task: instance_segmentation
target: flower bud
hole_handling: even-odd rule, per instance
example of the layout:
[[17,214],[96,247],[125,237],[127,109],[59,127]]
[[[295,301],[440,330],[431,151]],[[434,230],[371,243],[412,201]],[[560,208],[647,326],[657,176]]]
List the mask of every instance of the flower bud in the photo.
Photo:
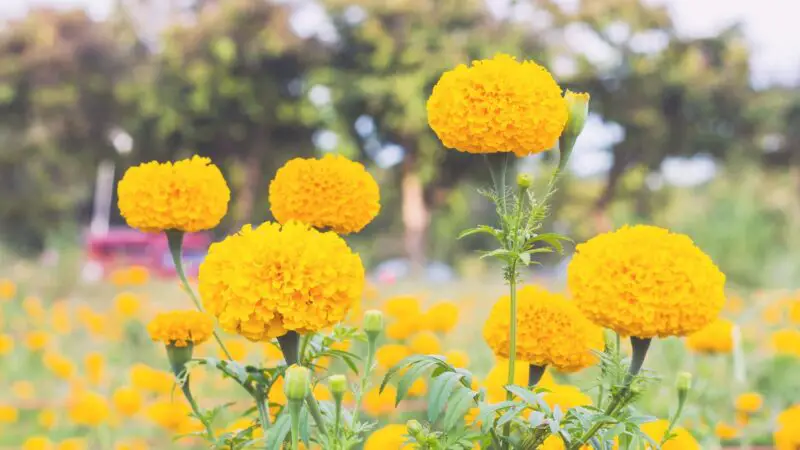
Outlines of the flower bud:
[[517,184],[520,189],[525,190],[529,189],[531,186],[533,181],[531,176],[527,174],[521,173],[517,175]]
[[692,374],[688,372],[680,372],[677,377],[676,386],[679,392],[682,391],[688,392],[692,386]]
[[577,93],[567,90],[564,98],[567,104],[569,114],[567,123],[564,131],[577,137],[582,131],[585,125],[586,119],[588,115],[588,106],[590,98],[589,93]]
[[310,391],[310,374],[308,369],[302,366],[293,365],[287,369],[285,374],[284,393],[289,400],[304,400]]
[[186,364],[192,359],[193,353],[193,345],[190,341],[187,345],[181,346],[177,346],[172,343],[166,345],[166,350],[171,369],[176,376],[180,376],[184,372]]
[[406,424],[409,435],[416,438],[423,430],[423,426],[416,420],[411,419]]
[[347,381],[345,376],[340,374],[329,376],[329,385],[332,395],[336,398],[342,397],[347,390]]
[[369,310],[364,313],[363,328],[366,333],[371,339],[375,339],[384,329],[384,321],[383,312],[376,310]]

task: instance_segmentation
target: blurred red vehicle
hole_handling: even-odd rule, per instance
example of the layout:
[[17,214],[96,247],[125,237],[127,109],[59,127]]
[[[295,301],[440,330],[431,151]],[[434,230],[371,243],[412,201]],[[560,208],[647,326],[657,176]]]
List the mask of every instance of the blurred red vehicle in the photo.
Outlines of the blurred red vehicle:
[[[168,278],[176,276],[175,269],[164,233],[145,233],[125,227],[111,228],[105,235],[95,235],[89,234],[85,242],[87,259],[84,269],[84,278],[95,281],[103,278],[116,269],[136,265],[145,267],[154,275]],[[188,233],[184,236],[183,249],[183,256],[184,266],[187,276],[195,277],[212,241],[211,233],[200,233]]]

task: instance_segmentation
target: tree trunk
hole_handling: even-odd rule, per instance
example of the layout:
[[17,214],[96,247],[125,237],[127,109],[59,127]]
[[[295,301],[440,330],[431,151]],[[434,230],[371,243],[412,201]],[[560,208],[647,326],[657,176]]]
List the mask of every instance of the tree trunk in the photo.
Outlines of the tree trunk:
[[606,213],[609,205],[614,198],[618,184],[624,172],[626,165],[626,161],[621,154],[615,152],[613,162],[606,179],[606,184],[601,194],[595,202],[593,209],[593,214],[596,224],[597,231],[605,231],[609,229],[611,225]]
[[404,227],[404,248],[414,271],[418,272],[424,267],[426,259],[426,240],[428,228],[430,221],[430,214],[424,198],[424,188],[412,161],[408,161],[403,165],[401,185],[402,218]]
[[252,222],[254,215],[254,211],[258,188],[262,178],[261,155],[261,149],[256,149],[247,155],[242,162],[243,175],[234,207],[234,221],[237,229],[243,225]]

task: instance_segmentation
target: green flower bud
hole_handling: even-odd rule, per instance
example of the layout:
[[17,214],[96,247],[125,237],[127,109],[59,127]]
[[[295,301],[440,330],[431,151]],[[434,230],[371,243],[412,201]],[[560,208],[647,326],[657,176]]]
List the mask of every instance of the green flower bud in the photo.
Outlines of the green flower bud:
[[533,179],[530,175],[522,173],[520,173],[517,177],[517,184],[520,189],[525,190],[529,189],[531,187]]
[[366,333],[371,339],[375,339],[384,329],[384,321],[383,312],[376,310],[369,310],[364,313],[363,328]]
[[409,420],[406,424],[408,433],[415,438],[420,435],[420,434],[423,430],[423,426],[416,420],[411,419],[413,420]]
[[286,371],[285,375],[284,392],[287,398],[290,400],[303,401],[310,391],[310,373],[308,369],[302,366],[296,365],[291,365]]
[[692,385],[692,374],[687,372],[680,372],[677,377],[676,382],[676,387],[679,395],[679,399],[685,399],[686,396],[691,389]]
[[330,390],[333,396],[338,398],[342,396],[347,390],[347,381],[345,376],[340,374],[329,376],[329,384]]
[[183,346],[177,346],[172,343],[166,345],[166,350],[171,369],[176,376],[180,376],[184,372],[186,364],[192,359],[193,353],[193,344],[190,342]]
[[565,128],[565,132],[577,137],[582,131],[585,125],[586,119],[588,115],[588,106],[590,98],[589,93],[576,93],[568,90],[564,97],[568,107],[568,120]]

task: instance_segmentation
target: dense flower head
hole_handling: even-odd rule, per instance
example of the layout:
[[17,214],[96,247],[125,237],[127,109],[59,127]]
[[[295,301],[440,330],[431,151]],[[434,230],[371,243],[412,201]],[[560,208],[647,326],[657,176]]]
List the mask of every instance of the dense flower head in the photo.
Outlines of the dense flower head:
[[195,156],[190,159],[164,163],[153,161],[129,168],[118,185],[119,209],[129,226],[145,232],[154,232],[168,230],[194,232],[214,228],[226,214],[230,197],[230,191],[219,169],[207,158]]
[[471,66],[461,65],[443,74],[435,86],[427,103],[428,123],[446,147],[470,153],[486,153],[513,152],[520,156],[541,152],[552,148],[564,130],[568,117],[567,105],[562,95],[562,90],[547,70],[532,61],[517,61],[514,57],[504,54],[497,54],[493,59],[473,61]]
[[735,401],[735,407],[737,411],[750,414],[758,412],[763,405],[763,397],[759,394],[755,392],[747,392],[738,396]]
[[412,445],[405,444],[408,439],[406,426],[398,424],[390,424],[373,432],[367,439],[364,445],[364,450],[404,450],[413,448]]
[[147,325],[148,332],[153,340],[179,347],[184,347],[190,344],[198,345],[206,341],[212,336],[214,327],[213,317],[210,314],[193,310],[188,310],[184,311],[172,311],[160,313]]
[[548,392],[544,393],[542,399],[552,409],[558,406],[563,413],[575,407],[582,406],[587,406],[592,404],[592,400],[590,396],[583,392],[577,387],[569,385],[563,385],[553,384],[546,387]]
[[291,160],[278,170],[274,179],[269,185],[269,200],[272,213],[278,222],[284,224],[293,220],[303,222],[320,229],[328,228],[339,233],[346,234],[359,231],[372,221],[380,209],[380,194],[378,184],[360,163],[352,161],[340,155],[329,154],[320,159],[310,158],[296,158]]
[[722,308],[725,298],[724,288],[725,277],[707,255],[697,248],[689,237],[657,227],[638,225],[599,235],[578,246],[568,269],[568,283],[571,293],[582,312],[594,323],[611,329],[624,336],[633,336],[641,338],[681,336],[698,331],[714,320]]
[[699,331],[692,334],[687,337],[686,344],[688,348],[696,352],[703,353],[730,353],[733,349],[733,340],[734,324],[730,321],[726,319],[718,319]]
[[[602,330],[582,316],[576,306],[562,295],[551,293],[542,288],[534,286],[526,286],[519,290],[517,297],[517,358],[532,364],[543,366],[551,365],[561,371],[572,372],[588,367],[596,362],[596,357],[592,354],[592,350],[602,350],[604,343]],[[504,358],[509,357],[510,317],[510,297],[504,296],[494,305],[483,329],[484,338],[497,356]]]
[[800,447],[800,427],[797,426],[800,424],[800,404],[796,404],[780,413],[777,418],[777,426],[774,435],[775,444],[777,450],[795,450]]
[[360,298],[364,284],[365,274],[360,257],[351,251],[344,240],[333,232],[321,232],[299,222],[289,222],[283,225],[267,222],[255,228],[245,225],[240,232],[212,245],[206,258],[199,268],[199,288],[205,308],[217,317],[223,330],[238,333],[253,341],[265,340],[281,336],[291,329],[301,333],[318,331],[343,320],[350,306]]
[[[660,447],[661,450],[700,450],[701,448],[699,444],[693,436],[683,427],[677,426],[670,430],[674,436],[671,438]],[[641,425],[641,430],[654,441],[657,443],[661,442],[669,426],[668,420],[657,420],[657,421],[645,423]],[[647,445],[648,450],[652,450],[650,445]]]

